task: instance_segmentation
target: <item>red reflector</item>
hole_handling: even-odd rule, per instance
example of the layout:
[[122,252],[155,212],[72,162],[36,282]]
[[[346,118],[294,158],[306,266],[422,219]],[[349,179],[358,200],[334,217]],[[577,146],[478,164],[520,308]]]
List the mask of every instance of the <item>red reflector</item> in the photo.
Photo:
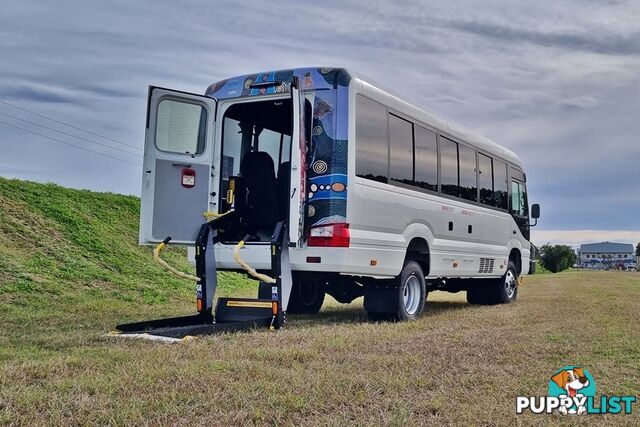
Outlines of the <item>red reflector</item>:
[[349,247],[350,241],[349,224],[341,223],[315,227],[311,228],[308,240],[308,246],[325,247]]
[[307,263],[321,263],[321,257],[307,257],[306,259]]
[[197,299],[197,311],[200,312],[202,311],[203,302],[202,299]]
[[183,168],[181,172],[181,185],[186,188],[191,188],[195,186],[196,173],[194,169],[187,168]]

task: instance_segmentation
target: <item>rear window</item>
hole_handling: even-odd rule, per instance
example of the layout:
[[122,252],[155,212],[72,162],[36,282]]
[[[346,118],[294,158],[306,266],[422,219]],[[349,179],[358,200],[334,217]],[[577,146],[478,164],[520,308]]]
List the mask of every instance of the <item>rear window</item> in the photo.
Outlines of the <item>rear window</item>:
[[204,151],[206,126],[206,111],[202,106],[195,104],[167,99],[160,101],[157,111],[156,132],[155,142],[158,149],[162,151],[185,154],[199,154]]

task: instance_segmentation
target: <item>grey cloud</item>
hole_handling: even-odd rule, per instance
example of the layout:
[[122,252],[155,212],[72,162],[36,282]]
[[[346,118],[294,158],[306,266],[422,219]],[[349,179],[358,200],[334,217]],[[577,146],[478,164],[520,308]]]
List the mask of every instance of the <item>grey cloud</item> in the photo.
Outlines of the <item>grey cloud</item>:
[[[317,2],[288,0],[271,3],[263,10],[250,3],[191,1],[162,2],[117,0],[99,3],[79,0],[62,0],[55,2],[7,1],[0,16],[0,99],[10,99],[12,103],[139,147],[143,144],[147,86],[153,84],[200,93],[213,82],[235,75],[263,70],[315,65],[346,66],[366,74],[429,110],[474,128],[517,152],[527,167],[531,200],[543,203],[544,215],[539,228],[566,228],[577,222],[588,228],[640,228],[640,217],[627,214],[640,209],[639,202],[627,195],[634,190],[624,183],[637,181],[636,159],[640,157],[638,112],[640,108],[640,27],[640,3],[574,0],[527,2],[486,1],[481,3],[462,0],[397,2],[366,0]],[[141,173],[137,167],[76,150],[0,125],[1,174],[54,181],[70,186],[138,193]],[[9,107],[0,105],[0,111],[9,113]]]
[[21,83],[15,86],[2,89],[0,89],[0,96],[6,99],[13,100],[28,100],[34,102],[57,103],[72,103],[78,101],[78,97],[73,93],[68,91],[42,85],[37,85]]
[[76,86],[69,84],[69,86],[44,84],[38,84],[31,82],[22,82],[4,88],[0,88],[0,97],[9,100],[22,100],[34,102],[51,103],[84,103],[95,101],[95,97],[103,97],[124,98],[133,96],[134,92],[126,89],[91,84]]
[[547,32],[530,30],[485,22],[471,21],[460,21],[452,20],[445,23],[448,27],[480,36],[495,39],[507,43],[515,44],[525,42],[531,43],[542,46],[560,48],[566,50],[578,50],[608,55],[640,55],[640,31],[624,35],[581,32]]

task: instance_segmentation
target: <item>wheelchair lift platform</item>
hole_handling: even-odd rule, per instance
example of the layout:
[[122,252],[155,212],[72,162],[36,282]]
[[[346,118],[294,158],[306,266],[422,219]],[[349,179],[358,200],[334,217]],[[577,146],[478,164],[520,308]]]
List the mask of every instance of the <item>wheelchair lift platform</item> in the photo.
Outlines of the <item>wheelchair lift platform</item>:
[[[289,261],[289,247],[286,221],[277,222],[270,242],[271,264],[271,274],[267,276],[260,275],[270,282],[260,281],[257,298],[242,298],[224,297],[218,298],[215,310],[213,304],[217,284],[215,254],[212,246],[219,242],[221,233],[232,224],[238,224],[237,214],[232,211],[202,224],[196,240],[196,275],[198,279],[196,289],[197,314],[193,315],[138,322],[118,325],[112,335],[144,337],[163,337],[169,339],[181,339],[191,336],[250,330],[258,328],[279,329],[283,327],[285,322],[285,313],[292,287],[291,269]],[[168,244],[171,239],[169,236],[163,243]]]

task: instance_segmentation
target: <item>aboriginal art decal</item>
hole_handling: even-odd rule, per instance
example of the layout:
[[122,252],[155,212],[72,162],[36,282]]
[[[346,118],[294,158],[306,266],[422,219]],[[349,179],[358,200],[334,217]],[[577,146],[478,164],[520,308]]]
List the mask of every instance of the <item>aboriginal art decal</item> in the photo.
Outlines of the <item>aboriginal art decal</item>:
[[347,111],[348,89],[340,86],[334,90],[315,90],[311,138],[311,144],[308,156],[307,216],[309,226],[346,222],[347,178]]
[[347,174],[348,122],[348,86],[351,78],[346,70],[338,68],[305,68],[299,69],[259,73],[232,78],[211,85],[206,91],[206,95],[220,99],[257,96],[289,92],[293,75],[299,76],[300,90],[307,99],[313,99],[313,111],[310,146],[307,151],[306,219],[305,227],[346,222],[346,206],[348,185]]

